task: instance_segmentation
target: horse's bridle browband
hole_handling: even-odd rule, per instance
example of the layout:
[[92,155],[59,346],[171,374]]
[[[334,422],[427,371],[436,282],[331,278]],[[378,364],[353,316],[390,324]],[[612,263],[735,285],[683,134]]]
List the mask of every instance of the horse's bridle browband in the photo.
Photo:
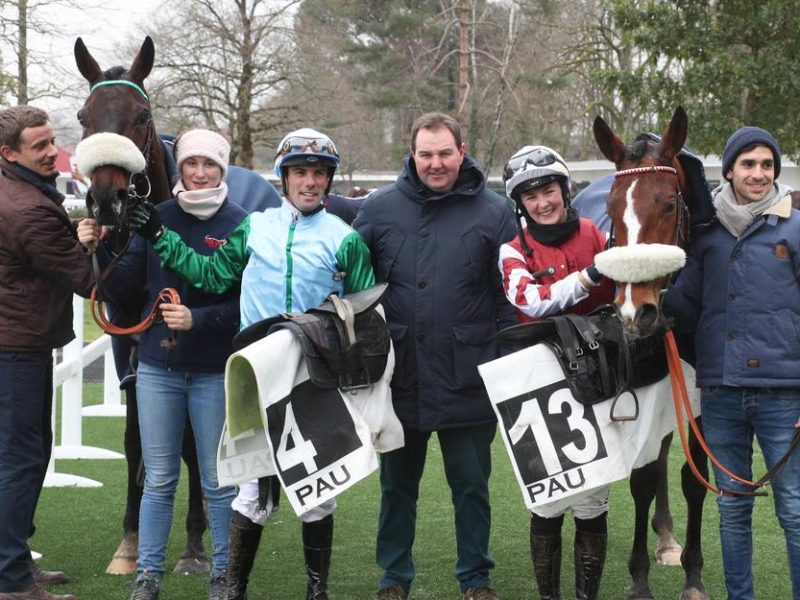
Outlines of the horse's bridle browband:
[[622,176],[640,174],[651,172],[659,172],[657,171],[668,172],[677,175],[677,170],[673,167],[661,165],[652,165],[650,166],[633,168],[617,171],[615,174],[615,178]]
[[133,88],[137,91],[149,102],[149,97],[142,87],[134,82],[127,80],[107,80],[98,82],[91,86],[90,90],[90,94],[96,90],[99,87],[111,85],[125,85],[129,86]]

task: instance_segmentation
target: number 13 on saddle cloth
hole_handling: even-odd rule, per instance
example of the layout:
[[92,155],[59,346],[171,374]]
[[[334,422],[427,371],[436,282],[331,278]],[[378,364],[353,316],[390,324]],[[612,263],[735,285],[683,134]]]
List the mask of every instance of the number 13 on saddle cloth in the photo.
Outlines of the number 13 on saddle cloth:
[[[294,510],[299,515],[336,496],[376,470],[378,466],[376,452],[386,452],[402,447],[404,442],[402,426],[394,412],[389,384],[394,370],[394,353],[389,342],[385,369],[379,379],[370,385],[349,390],[315,385],[309,374],[309,367],[301,340],[291,329],[270,327],[270,333],[231,355],[226,366],[226,426],[221,439],[218,454],[218,476],[220,485],[230,485],[270,475],[277,475]],[[382,307],[376,309],[383,316]]]
[[[632,469],[648,464],[657,458],[662,438],[675,428],[676,420],[668,375],[659,381],[635,389],[639,407],[638,418],[628,421],[614,421],[610,418],[613,398],[590,405],[584,404],[574,398],[556,355],[545,343],[536,343],[478,367],[499,422],[500,430],[527,508],[555,515],[598,488],[629,476]],[[694,385],[694,370],[685,362],[683,366],[695,413],[699,414],[699,402]],[[635,411],[633,396],[622,394],[614,410],[617,415]]]

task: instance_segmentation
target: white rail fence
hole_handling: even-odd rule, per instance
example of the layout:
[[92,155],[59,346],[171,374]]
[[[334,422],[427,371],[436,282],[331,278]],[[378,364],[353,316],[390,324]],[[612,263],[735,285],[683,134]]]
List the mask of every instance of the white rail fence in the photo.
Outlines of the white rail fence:
[[[61,428],[59,437],[54,435],[54,449],[44,483],[45,487],[101,487],[102,483],[80,476],[57,472],[56,459],[123,459],[124,455],[110,450],[84,445],[82,439],[82,421],[85,416],[124,416],[126,409],[122,402],[111,349],[111,337],[104,335],[84,347],[83,321],[84,315],[84,300],[76,295],[73,301],[75,339],[58,352],[54,352],[55,363],[53,381],[53,430],[56,430],[56,404],[60,387]],[[83,407],[84,368],[102,357],[104,364],[103,399],[101,404]],[[55,445],[56,437],[60,444]]]

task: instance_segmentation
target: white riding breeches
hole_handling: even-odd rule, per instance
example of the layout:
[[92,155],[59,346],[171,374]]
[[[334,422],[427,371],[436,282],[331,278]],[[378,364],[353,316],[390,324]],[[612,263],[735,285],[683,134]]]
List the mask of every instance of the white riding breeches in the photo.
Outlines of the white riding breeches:
[[[268,496],[265,510],[260,510],[258,505],[259,495],[258,479],[240,483],[238,494],[231,504],[234,510],[249,518],[252,522],[263,526],[277,509],[274,507],[271,489]],[[310,523],[318,521],[332,514],[337,506],[336,498],[333,498],[311,509],[300,516],[302,522]]]
[[588,520],[593,519],[609,511],[608,501],[610,486],[605,486],[594,490],[591,494],[584,497],[574,503],[555,512],[548,510],[547,504],[534,509],[531,512],[544,518],[553,518],[565,514],[568,510],[572,511],[574,517],[580,520]]

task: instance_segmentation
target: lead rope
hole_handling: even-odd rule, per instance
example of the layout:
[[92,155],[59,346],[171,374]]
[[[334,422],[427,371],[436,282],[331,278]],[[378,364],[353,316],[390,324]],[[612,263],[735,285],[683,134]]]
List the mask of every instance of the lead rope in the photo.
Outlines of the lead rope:
[[173,288],[164,288],[160,290],[150,311],[140,323],[130,327],[121,327],[114,324],[107,318],[103,301],[96,297],[97,286],[92,291],[90,297],[90,309],[93,317],[98,326],[105,332],[111,335],[116,335],[121,336],[142,333],[153,325],[160,316],[160,306],[165,303],[180,304],[181,300],[178,292]]
[[[717,495],[742,496],[767,496],[766,492],[757,490],[766,485],[776,476],[789,459],[791,455],[800,443],[800,430],[796,430],[793,438],[787,451],[782,458],[773,465],[759,481],[753,482],[734,474],[724,467],[709,448],[697,423],[693,413],[673,332],[669,329],[665,335],[665,344],[676,415],[676,419],[682,446],[689,466],[695,476],[702,485]],[[742,491],[716,487],[703,477],[700,473],[691,454],[684,425],[682,406],[686,413],[687,419],[702,449],[715,466],[734,480],[755,489],[751,491]]]

